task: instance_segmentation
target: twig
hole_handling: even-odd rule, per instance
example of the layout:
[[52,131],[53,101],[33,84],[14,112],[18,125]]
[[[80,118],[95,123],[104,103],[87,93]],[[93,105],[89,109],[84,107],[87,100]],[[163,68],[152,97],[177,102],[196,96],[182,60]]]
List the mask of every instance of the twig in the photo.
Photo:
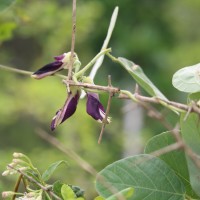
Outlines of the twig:
[[[107,107],[105,115],[105,118],[103,119],[103,123],[102,127],[98,141],[98,144],[102,143],[101,142],[104,130],[107,123],[107,118],[109,114],[111,103],[111,101],[113,94],[110,90],[109,92],[109,96],[108,100]],[[108,79],[108,87],[112,87],[111,81],[111,77],[109,74]]]
[[0,65],[0,68],[5,70],[8,71],[16,72],[17,73],[26,75],[30,75],[34,72],[19,69],[10,67],[4,65]]
[[96,176],[97,172],[90,164],[80,157],[77,153],[70,149],[65,147],[58,139],[45,132],[45,131],[41,129],[37,129],[36,131],[37,135],[41,137],[41,138],[45,140],[58,149],[70,157],[78,163],[83,169],[89,173],[94,176]]
[[[75,43],[76,27],[76,0],[73,0],[72,11],[72,35],[71,46],[71,50],[70,61],[68,69],[68,74],[67,79],[68,81],[72,79],[72,75],[73,61],[74,55]],[[70,89],[68,84],[67,86],[68,94],[70,91]]]
[[[107,92],[115,93],[119,93],[120,89],[115,87],[105,86],[96,85],[87,83],[82,83],[80,82],[76,83],[73,81],[69,81],[68,84],[74,86],[78,86],[91,89],[101,90]],[[67,84],[65,80],[64,79],[64,83],[65,83]]]
[[43,191],[45,191],[49,192],[52,196],[58,200],[61,200],[61,198],[59,198],[56,194],[51,191],[49,187],[46,187],[41,184],[34,179],[30,176],[26,174],[22,171],[19,169],[17,169],[10,165],[8,165],[8,167],[16,171],[21,174],[21,175],[25,177],[30,181],[34,183],[40,187]]
[[[131,92],[124,90],[120,90],[120,93],[119,98],[124,99],[131,99],[135,102],[147,102],[157,104],[162,104],[163,106],[168,105],[172,106],[176,111],[180,112],[184,112],[189,110],[191,106],[189,106],[185,104],[180,103],[172,101],[166,100],[161,99],[157,97],[150,97],[144,96],[137,94],[132,94]],[[194,113],[200,114],[200,108],[196,107],[198,106],[193,106],[191,112],[196,112]]]
[[[15,193],[18,192],[18,191],[20,184],[21,181],[23,176],[21,173],[17,180],[16,184],[14,188],[14,191]],[[14,194],[12,198],[12,200],[15,200],[16,194]]]
[[153,152],[149,153],[151,155],[158,157],[162,155],[170,152],[173,151],[183,148],[183,145],[184,147],[182,140],[181,142],[177,142],[169,145]]

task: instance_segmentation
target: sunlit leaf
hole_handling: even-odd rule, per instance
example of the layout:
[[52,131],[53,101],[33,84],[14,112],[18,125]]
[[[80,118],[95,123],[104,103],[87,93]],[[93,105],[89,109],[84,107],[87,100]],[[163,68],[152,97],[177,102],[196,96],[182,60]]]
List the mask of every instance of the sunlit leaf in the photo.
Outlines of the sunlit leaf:
[[121,57],[118,58],[118,59],[121,64],[131,75],[140,86],[148,93],[152,96],[160,98],[160,99],[167,100],[167,99],[160,91],[151,81],[145,74],[140,66],[139,66],[134,63],[133,62]]
[[[179,177],[183,183],[185,187],[186,191],[186,194],[192,197],[196,198],[197,196],[193,190],[192,189],[190,183],[188,168],[186,159],[184,151],[181,149],[177,150],[173,150],[167,153],[160,155],[159,158],[161,159],[172,168]],[[147,144],[145,149],[145,153],[150,153],[154,151],[159,150],[171,144],[174,144],[176,141],[174,137],[171,132],[164,132],[151,138]],[[181,165],[179,164],[176,163],[181,163]]]
[[143,199],[154,200],[164,200],[168,199],[173,200],[183,200],[185,191],[184,185],[175,173],[165,162],[158,158],[145,154],[131,157],[120,160],[109,165],[100,172],[97,177],[96,184],[96,188],[99,194],[105,198],[107,198],[113,194],[113,191],[120,191],[129,187],[134,188],[134,195],[129,199],[134,200],[139,200]]
[[185,67],[179,70],[173,75],[172,82],[173,86],[177,89],[183,92],[192,93],[199,92],[200,90],[200,63],[192,66]]
[[61,193],[64,200],[72,200],[76,199],[76,196],[70,186],[69,186],[65,184],[61,187]]
[[[200,155],[200,123],[198,114],[192,113],[188,115],[185,121],[184,117],[185,119],[185,114],[182,114],[181,117],[180,126],[181,124],[181,132],[183,139],[187,146],[189,146],[196,154]],[[186,155],[189,170],[190,180],[193,189],[200,197],[200,180],[199,182],[200,169],[194,162],[188,154],[187,157]],[[197,162],[200,162],[200,158],[195,158]]]
[[67,162],[63,160],[56,162],[50,165],[46,171],[42,174],[42,178],[44,182],[45,181],[49,180],[49,179],[57,168],[62,164],[67,164]]

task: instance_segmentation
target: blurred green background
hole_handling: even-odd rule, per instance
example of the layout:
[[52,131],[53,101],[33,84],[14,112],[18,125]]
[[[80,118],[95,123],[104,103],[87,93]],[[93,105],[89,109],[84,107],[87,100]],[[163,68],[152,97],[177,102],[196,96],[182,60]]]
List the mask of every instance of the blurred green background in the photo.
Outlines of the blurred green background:
[[[59,179],[71,184],[78,185],[84,189],[89,198],[95,197],[94,182],[95,178],[87,174],[71,159],[36,135],[36,128],[40,127],[59,139],[67,148],[71,148],[96,168],[100,170],[108,164],[121,158],[124,152],[123,117],[123,101],[116,98],[113,99],[111,109],[112,123],[106,127],[101,146],[96,143],[102,126],[85,113],[85,99],[79,101],[78,109],[74,115],[53,132],[50,131],[50,122],[55,113],[64,103],[66,96],[66,89],[59,77],[49,77],[38,81],[23,75],[1,70],[0,77],[0,173],[11,160],[13,152],[21,152],[27,154],[42,172],[51,163],[63,159],[68,161],[69,167],[62,167],[55,173],[53,181]],[[186,102],[186,96],[178,92],[172,87],[171,80],[173,74],[178,68],[199,63],[200,29],[200,0],[169,0],[165,1],[151,0],[83,0],[77,2],[77,28],[75,49],[83,65],[87,64],[99,51],[106,35],[111,15],[115,6],[119,6],[119,16],[109,46],[116,57],[121,56],[129,59],[140,65],[148,76],[168,98],[175,101]],[[53,56],[70,51],[71,39],[71,19],[72,1],[66,0],[20,0],[12,1],[0,0],[0,64],[26,70],[35,71],[44,65],[53,61]],[[96,84],[107,85],[107,74],[112,74],[113,85],[125,89],[133,89],[135,84],[127,72],[118,65],[106,58],[95,79]],[[144,142],[150,137],[165,130],[160,123],[144,115],[140,136]],[[0,177],[0,191],[13,189],[16,177]],[[176,123],[177,118],[169,112],[163,111],[172,124]],[[101,95],[102,103],[106,105],[108,95]]]

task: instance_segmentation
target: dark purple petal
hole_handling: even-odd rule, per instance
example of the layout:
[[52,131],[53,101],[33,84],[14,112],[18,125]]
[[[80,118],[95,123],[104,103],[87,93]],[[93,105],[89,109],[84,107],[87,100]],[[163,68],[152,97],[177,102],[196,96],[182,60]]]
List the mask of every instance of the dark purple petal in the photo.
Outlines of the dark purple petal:
[[63,62],[57,61],[50,63],[44,66],[35,72],[31,75],[33,78],[40,79],[47,76],[51,75],[62,69]]
[[98,95],[94,93],[87,93],[87,107],[86,109],[88,114],[96,120],[98,120],[102,122],[103,118],[104,120],[105,115],[105,111],[103,105],[100,103]]
[[61,123],[63,122],[68,118],[73,115],[76,110],[78,102],[80,95],[78,91],[77,91],[76,95],[68,100],[68,98],[63,108],[62,113],[64,113],[60,115],[63,115]]
[[69,94],[69,95],[62,109],[58,110],[56,114],[53,118],[51,124],[51,130],[53,131],[56,127],[58,125],[65,121],[66,119],[73,115],[76,110],[78,102],[80,95],[78,89],[76,93],[74,97],[72,94]]
[[52,132],[56,127],[56,124],[57,120],[61,113],[61,109],[57,111],[56,114],[53,118],[51,124],[51,128]]
[[56,56],[53,58],[57,61],[62,61],[62,60],[65,56],[65,52],[64,54],[57,56]]

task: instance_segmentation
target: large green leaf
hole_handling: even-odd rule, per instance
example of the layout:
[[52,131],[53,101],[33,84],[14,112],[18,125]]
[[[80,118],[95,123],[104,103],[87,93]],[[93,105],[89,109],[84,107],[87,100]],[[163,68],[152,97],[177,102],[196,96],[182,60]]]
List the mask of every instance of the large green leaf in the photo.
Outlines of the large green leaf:
[[192,93],[199,92],[200,90],[200,63],[192,66],[185,67],[179,70],[173,75],[172,82],[173,86],[177,89],[183,92]]
[[113,163],[109,165],[98,174],[96,182],[96,188],[99,194],[105,198],[106,198],[112,195],[114,190],[120,191],[129,187],[134,188],[134,195],[129,199],[134,200],[139,200],[143,199],[154,200],[164,200],[168,199],[173,200],[183,200],[184,198],[185,189],[183,184],[175,173],[165,162],[158,158],[149,155],[143,154],[145,155],[140,155],[126,158]]
[[[191,114],[190,113],[185,121],[184,117],[185,119],[185,114],[182,114],[181,117],[180,126],[181,124],[181,133],[185,143],[197,154],[200,155],[200,123],[198,114],[192,113]],[[199,178],[200,174],[200,168],[196,166],[194,162],[190,157],[188,154],[186,157],[187,159],[189,171],[190,179],[191,184],[193,189],[199,196],[200,198],[200,182]],[[200,162],[200,158],[196,158],[197,161]]]
[[131,61],[130,61],[127,59],[120,57],[119,56],[118,60],[121,65],[127,70],[139,85],[148,93],[152,96],[157,97],[164,100],[168,100],[167,99],[160,91],[151,81],[145,74],[140,66],[137,65]]
[[45,181],[49,180],[49,179],[57,168],[62,164],[67,164],[67,162],[63,160],[56,162],[50,165],[46,171],[42,174],[42,178],[44,182]]
[[[183,150],[174,150],[176,151],[171,151],[167,153],[160,155],[159,158],[161,159],[171,167],[179,177],[183,183],[185,187],[187,195],[194,198],[197,198],[197,196],[193,190],[192,189],[190,183],[188,168],[186,159],[185,154]],[[175,143],[176,141],[174,137],[171,132],[164,132],[150,139],[146,146],[145,151],[145,153],[150,153],[154,151],[159,150],[162,148],[166,147],[171,144]],[[181,164],[181,165],[179,164],[180,162]]]

